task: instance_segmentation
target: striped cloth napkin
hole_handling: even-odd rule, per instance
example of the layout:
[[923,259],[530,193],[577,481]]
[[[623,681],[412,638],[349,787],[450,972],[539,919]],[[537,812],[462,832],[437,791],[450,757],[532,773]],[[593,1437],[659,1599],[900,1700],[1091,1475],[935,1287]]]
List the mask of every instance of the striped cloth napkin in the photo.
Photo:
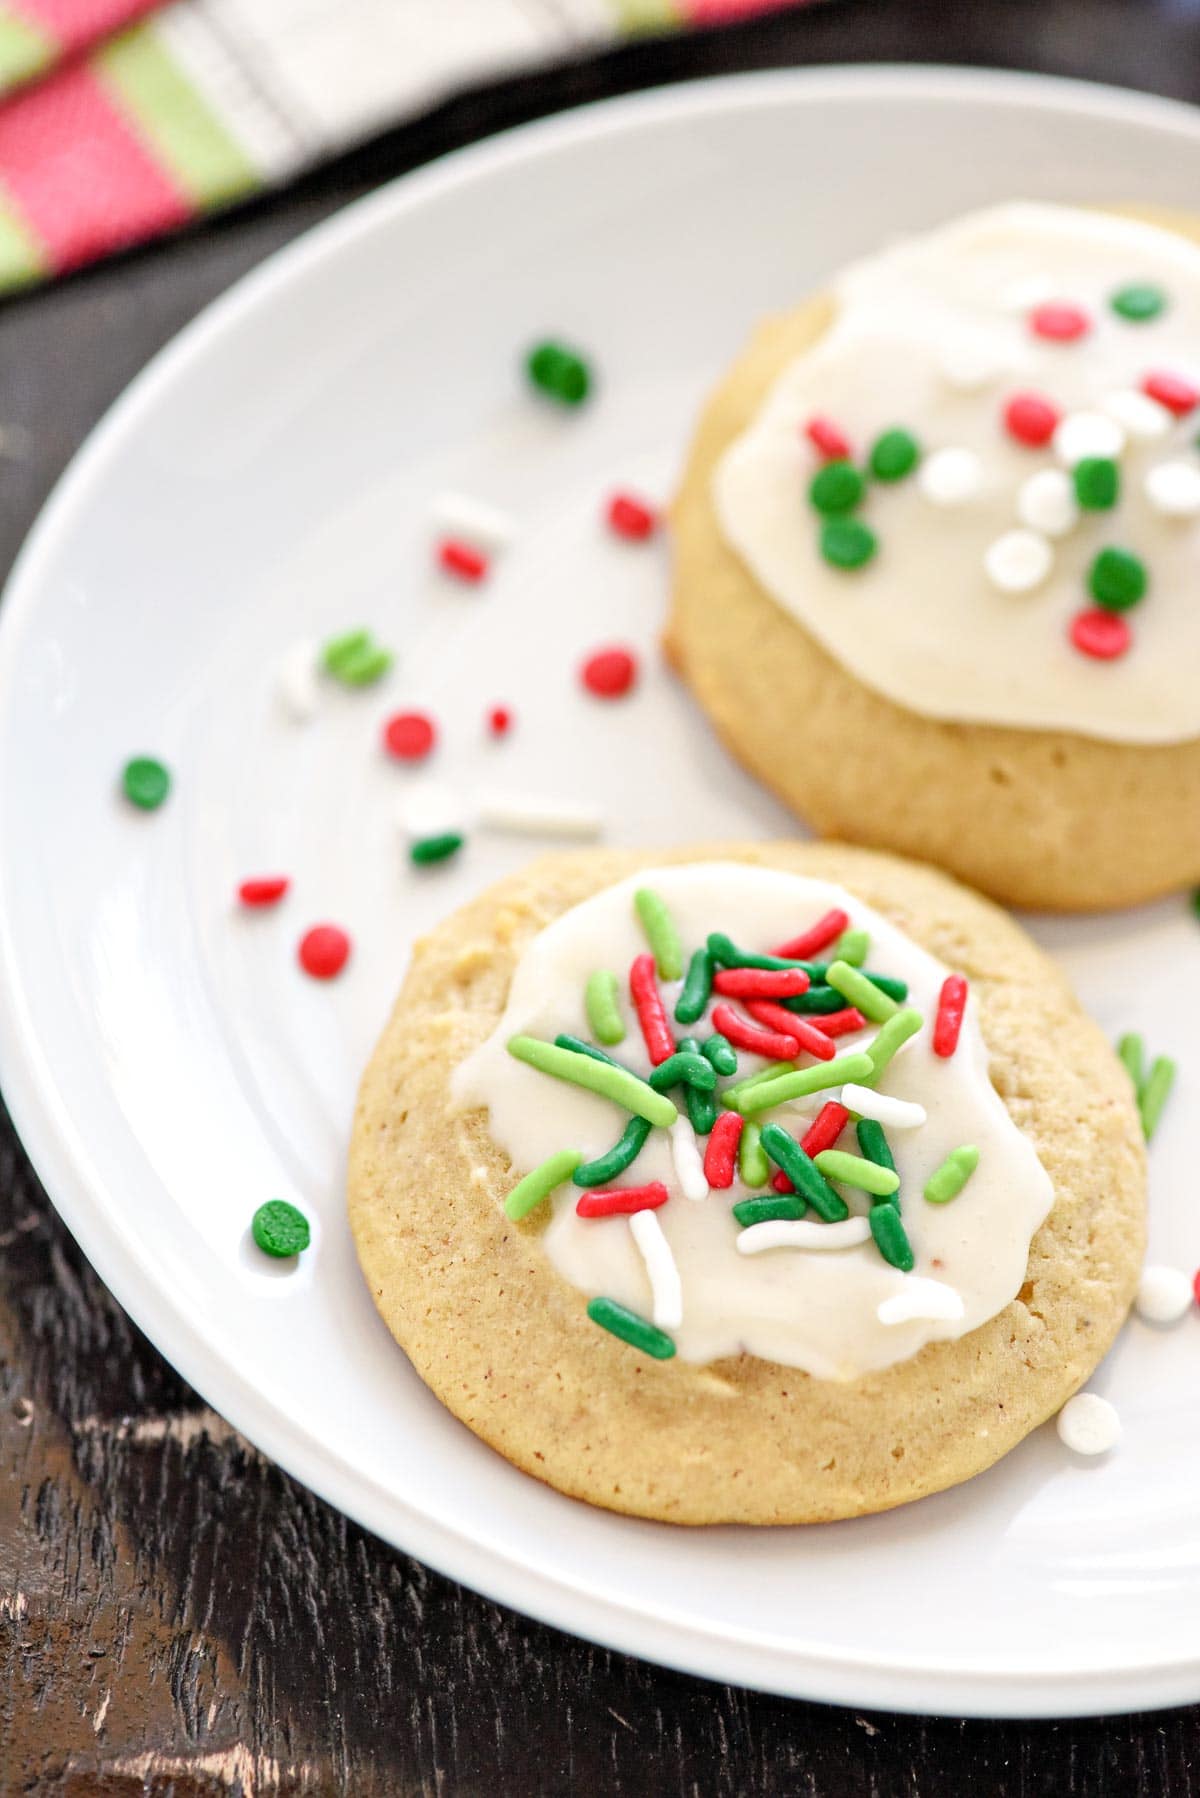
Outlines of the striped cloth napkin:
[[467,83],[570,56],[625,35],[715,23],[783,6],[792,0],[169,0],[0,0],[0,293],[60,274],[283,181]]

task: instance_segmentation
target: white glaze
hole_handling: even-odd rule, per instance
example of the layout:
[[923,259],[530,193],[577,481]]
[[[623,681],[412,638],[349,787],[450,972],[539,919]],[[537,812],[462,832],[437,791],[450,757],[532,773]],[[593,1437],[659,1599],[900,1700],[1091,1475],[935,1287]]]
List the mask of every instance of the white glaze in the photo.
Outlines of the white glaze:
[[[599,966],[618,971],[628,1035],[611,1053],[644,1077],[651,1068],[624,987],[625,972],[646,946],[633,906],[637,887],[651,886],[667,903],[688,953],[717,928],[748,947],[767,948],[793,936],[837,905],[872,936],[868,966],[904,978],[927,1026],[895,1056],[881,1082],[883,1092],[924,1108],[928,1122],[890,1140],[901,1178],[902,1212],[916,1258],[915,1273],[960,1293],[964,1309],[958,1319],[919,1317],[891,1326],[880,1321],[877,1307],[912,1284],[867,1241],[821,1254],[794,1247],[759,1255],[738,1253],[739,1230],[731,1207],[748,1194],[739,1181],[692,1204],[684,1200],[669,1132],[656,1129],[620,1185],[662,1180],[673,1197],[655,1213],[678,1269],[683,1291],[683,1322],[674,1333],[680,1357],[699,1362],[742,1351],[803,1368],[818,1377],[843,1379],[911,1357],[927,1340],[963,1335],[1003,1309],[1023,1282],[1031,1236],[1050,1208],[1052,1188],[1032,1146],[1012,1122],[992,1086],[973,1004],[969,1003],[957,1055],[946,1061],[933,1056],[928,1039],[945,968],[896,928],[833,884],[741,864],[711,863],[660,869],[615,885],[563,915],[532,941],[515,971],[506,1010],[496,1030],[455,1073],[454,1094],[464,1107],[486,1106],[490,1131],[521,1175],[561,1148],[579,1149],[589,1160],[612,1146],[627,1118],[609,1101],[539,1073],[508,1055],[505,1044],[513,1034],[589,1036],[583,994],[588,975]],[[568,1183],[555,1194],[543,1248],[561,1275],[588,1295],[605,1294],[648,1316],[653,1302],[646,1270],[624,1217],[582,1220],[574,1212],[579,1190]],[[967,1190],[950,1205],[931,1206],[921,1197],[925,1180],[951,1150],[967,1141],[980,1146],[981,1163]],[[778,1121],[794,1131],[837,1090],[777,1110]],[[866,1196],[842,1189],[856,1219],[868,1211]],[[742,1055],[738,1079],[766,1065],[758,1057]],[[839,1053],[867,1044],[875,1032],[839,1041]],[[679,985],[663,987],[669,1016]],[[687,1027],[703,1039],[707,1023]]]
[[[1150,225],[1074,208],[1019,204],[979,213],[850,268],[837,283],[838,317],[823,339],[782,374],[748,431],[725,453],[712,490],[721,529],[764,587],[860,680],[897,702],[932,717],[1051,729],[1134,743],[1180,741],[1200,734],[1200,609],[1193,600],[1200,569],[1200,519],[1164,516],[1147,494],[1146,475],[1161,461],[1199,462],[1193,443],[1200,414],[1178,421],[1137,389],[1146,372],[1163,367],[1195,381],[1200,370],[1200,248]],[[951,447],[977,454],[983,474],[976,497],[931,511],[918,477],[871,485],[861,515],[880,538],[875,560],[850,574],[828,567],[818,553],[818,522],[804,494],[817,459],[799,429],[815,413],[835,419],[862,453],[877,434],[898,423],[912,430],[929,457]],[[1119,661],[1099,664],[1071,646],[1068,623],[1087,600],[1085,575],[1094,554],[1109,543],[1138,552],[1150,570],[1150,592],[1131,618],[1136,646]],[[1073,519],[1061,504],[1044,513],[1045,491],[1028,487],[1029,477],[1086,453],[1120,453],[1123,485],[1117,507]],[[1065,414],[1053,445],[1032,450],[1013,441],[1000,423],[1005,400],[1023,389],[1045,393]],[[1027,308],[1046,296],[1079,302],[1095,321],[1089,336],[1066,345],[1039,339],[1028,329]],[[1123,284],[1155,281],[1168,295],[1167,310],[1152,322],[1128,323],[1110,311],[1109,296]],[[1021,524],[1055,537],[1052,556],[1027,543],[997,548]]]

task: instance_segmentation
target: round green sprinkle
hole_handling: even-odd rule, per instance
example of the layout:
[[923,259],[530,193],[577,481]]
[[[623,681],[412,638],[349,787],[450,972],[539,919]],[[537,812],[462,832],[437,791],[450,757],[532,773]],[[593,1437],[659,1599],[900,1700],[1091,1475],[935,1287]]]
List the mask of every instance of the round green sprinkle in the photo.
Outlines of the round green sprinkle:
[[831,963],[827,971],[827,983],[842,994],[847,1004],[856,1007],[868,1020],[881,1023],[895,1014],[898,1009],[897,1002],[859,970],[840,960]]
[[1098,604],[1111,611],[1123,611],[1135,605],[1145,594],[1148,582],[1145,566],[1138,556],[1123,549],[1109,547],[1100,551],[1091,564],[1087,576],[1089,592]]
[[896,1172],[873,1162],[835,1149],[820,1151],[813,1163],[827,1179],[839,1181],[880,1198],[890,1198],[899,1189],[899,1177]]
[[618,1044],[624,1039],[625,1029],[619,1002],[619,987],[616,975],[608,969],[598,969],[591,974],[585,987],[585,1007],[590,1027],[601,1043],[612,1045]]
[[873,1074],[873,1062],[867,1053],[854,1053],[778,1076],[753,1085],[746,1081],[722,1094],[722,1102],[740,1111],[744,1116],[770,1109],[783,1102],[848,1082],[860,1081]]
[[759,1125],[748,1120],[743,1127],[738,1147],[738,1174],[743,1185],[752,1189],[765,1185],[770,1175],[770,1163],[761,1145],[761,1130]]
[[665,902],[650,889],[639,889],[634,896],[634,904],[650,948],[654,955],[657,973],[661,980],[673,982],[683,975],[683,952],[678,932]]
[[705,1092],[712,1092],[716,1083],[716,1073],[710,1063],[697,1052],[688,1052],[681,1049],[656,1066],[649,1075],[649,1085],[657,1092],[665,1092],[675,1085],[682,1083]]
[[[866,1053],[871,1069],[865,1083],[873,1086],[885,1068],[901,1046],[921,1029],[924,1021],[923,1016],[913,1008],[904,1008],[885,1021]],[[859,1076],[847,1076],[856,1080]]]
[[562,1150],[553,1154],[518,1182],[506,1198],[504,1208],[506,1215],[513,1221],[520,1221],[570,1178],[583,1160],[579,1150]]
[[875,1243],[886,1261],[904,1272],[911,1272],[915,1264],[915,1258],[898,1209],[893,1203],[873,1204],[868,1220]]
[[126,799],[141,810],[156,810],[167,798],[171,784],[170,775],[164,764],[152,757],[140,756],[127,761],[122,771],[122,786]]
[[674,1357],[676,1351],[675,1344],[671,1337],[648,1321],[610,1298],[598,1297],[590,1301],[587,1307],[587,1314],[590,1319],[611,1334],[635,1348],[657,1359],[664,1360]]
[[921,454],[916,439],[908,432],[900,428],[894,428],[882,434],[872,446],[869,456],[870,471],[876,479],[885,482],[894,482],[907,476],[916,466]]
[[924,1195],[927,1201],[938,1204],[949,1202],[959,1194],[976,1168],[980,1157],[978,1149],[971,1145],[964,1145],[952,1151],[929,1178],[924,1189]]
[[839,515],[850,511],[860,503],[865,491],[865,484],[861,475],[850,462],[843,460],[830,460],[816,473],[809,486],[809,499],[815,510],[826,516]]
[[730,1076],[736,1073],[738,1066],[738,1058],[736,1052],[725,1036],[720,1033],[714,1033],[703,1042],[700,1051],[711,1064],[716,1072],[721,1075]]
[[690,959],[684,982],[675,1007],[675,1018],[679,1023],[688,1024],[696,1022],[707,1007],[711,994],[713,967],[712,958],[706,948],[696,949]]
[[679,1113],[671,1101],[624,1068],[524,1035],[515,1035],[506,1043],[509,1054],[544,1073],[580,1086],[610,1100],[659,1127],[666,1128],[676,1121]]
[[526,367],[530,380],[543,393],[561,403],[570,406],[578,405],[587,398],[591,385],[591,375],[587,364],[579,354],[562,344],[549,339],[534,346],[527,355]]
[[1154,1134],[1175,1079],[1177,1069],[1174,1061],[1166,1057],[1158,1057],[1152,1064],[1141,1091],[1139,1109],[1144,1137],[1148,1143]]
[[409,847],[410,860],[416,865],[425,866],[443,861],[454,855],[462,848],[465,838],[459,832],[447,832],[416,840]]
[[283,1259],[296,1255],[308,1248],[311,1238],[309,1222],[298,1208],[286,1201],[272,1200],[260,1206],[253,1215],[251,1229],[254,1242],[263,1253],[274,1258]]
[[1120,488],[1120,472],[1115,459],[1104,457],[1084,457],[1074,466],[1073,477],[1076,498],[1081,508],[1088,510],[1108,510],[1116,504]]
[[788,1177],[797,1191],[813,1208],[822,1220],[828,1222],[842,1221],[849,1216],[848,1208],[812,1160],[789,1133],[776,1123],[769,1123],[762,1128],[761,1145],[764,1151]]
[[742,1200],[733,1206],[732,1215],[741,1228],[748,1228],[760,1223],[776,1221],[797,1221],[803,1218],[808,1208],[806,1201],[799,1194],[784,1194],[777,1197]]
[[615,1145],[602,1155],[576,1167],[571,1177],[576,1185],[584,1188],[602,1186],[626,1171],[640,1153],[650,1133],[651,1125],[644,1118],[632,1117]]
[[1121,1037],[1118,1046],[1118,1055],[1130,1078],[1136,1096],[1140,1097],[1145,1078],[1145,1059],[1144,1040],[1139,1033],[1127,1033]]
[[861,968],[869,951],[870,942],[869,933],[861,929],[849,929],[834,944],[833,958],[848,964],[853,967]]
[[1146,283],[1134,283],[1121,288],[1111,296],[1110,303],[1113,311],[1128,322],[1140,323],[1149,321],[1160,315],[1166,307],[1166,296],[1162,288]]
[[866,564],[876,552],[877,540],[874,533],[861,521],[851,518],[830,518],[823,523],[820,538],[820,553],[829,564],[844,570],[854,570]]

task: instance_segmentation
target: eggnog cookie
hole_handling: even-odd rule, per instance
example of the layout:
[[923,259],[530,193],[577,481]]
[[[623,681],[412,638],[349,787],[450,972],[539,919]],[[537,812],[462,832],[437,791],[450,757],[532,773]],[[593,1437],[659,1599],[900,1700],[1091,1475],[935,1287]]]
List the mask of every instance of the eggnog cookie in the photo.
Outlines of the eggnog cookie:
[[564,1492],[613,1509],[680,1523],[817,1521],[882,1510],[969,1478],[1005,1453],[1085,1382],[1118,1331],[1137,1282],[1143,1251],[1144,1153],[1129,1078],[1056,969],[999,911],[932,870],[848,846],[776,845],[643,854],[603,851],[554,856],[496,886],[424,939],[362,1083],[350,1155],[349,1206],[360,1262],[381,1315],[423,1379],[458,1417],[509,1460]]
[[1171,230],[1138,219],[1063,207],[1015,205],[980,213],[848,269],[828,296],[763,325],[713,396],[699,425],[675,508],[676,560],[667,648],[722,736],[745,764],[820,831],[926,857],[1009,903],[1064,909],[1126,905],[1200,879],[1200,247],[1200,225]]

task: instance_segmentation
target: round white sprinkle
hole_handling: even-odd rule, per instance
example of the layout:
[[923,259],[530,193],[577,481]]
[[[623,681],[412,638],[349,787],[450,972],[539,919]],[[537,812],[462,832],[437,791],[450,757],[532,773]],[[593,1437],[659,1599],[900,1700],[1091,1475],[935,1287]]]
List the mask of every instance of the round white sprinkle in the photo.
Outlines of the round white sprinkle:
[[918,490],[931,502],[940,506],[951,506],[966,503],[977,496],[982,486],[983,474],[980,458],[970,449],[963,447],[948,447],[932,453],[921,464],[917,479]]
[[439,534],[461,537],[476,547],[497,551],[509,546],[516,533],[515,522],[510,516],[487,504],[460,493],[446,491],[435,496],[431,508],[433,523]]
[[1043,536],[1031,530],[1017,529],[1003,534],[988,547],[984,557],[984,568],[993,585],[1003,592],[1018,593],[1030,591],[1038,586],[1049,573],[1054,560],[1052,546]]
[[1116,419],[1101,412],[1081,411],[1066,415],[1056,428],[1052,441],[1054,451],[1065,465],[1072,467],[1085,458],[1114,458],[1120,454],[1126,443],[1126,431]]
[[1143,1269],[1135,1300],[1135,1307],[1139,1316],[1147,1321],[1164,1324],[1175,1323],[1187,1313],[1193,1302],[1192,1284],[1187,1275],[1179,1270],[1165,1265],[1151,1264]]
[[688,1119],[680,1114],[669,1129],[675,1173],[684,1196],[691,1201],[702,1201],[708,1197],[709,1189],[695,1135]]
[[1147,441],[1162,437],[1170,428],[1173,421],[1171,412],[1148,395],[1133,388],[1113,391],[1101,401],[1102,409],[1123,428],[1130,438]]
[[912,1321],[957,1321],[965,1315],[964,1303],[959,1293],[944,1283],[916,1276],[907,1276],[901,1291],[881,1302],[877,1308],[877,1317],[884,1325],[894,1325]]
[[1060,537],[1071,531],[1079,520],[1079,509],[1071,479],[1062,469],[1044,468],[1026,478],[1018,490],[1016,502],[1017,513],[1023,526],[1049,537]]
[[644,1262],[652,1293],[652,1321],[660,1328],[669,1330],[680,1327],[683,1316],[682,1286],[677,1266],[655,1211],[647,1208],[629,1217],[630,1229]]
[[1166,517],[1177,518],[1193,517],[1200,513],[1200,467],[1189,462],[1179,460],[1164,462],[1150,468],[1145,475],[1144,489],[1147,500],[1154,511]]
[[506,834],[583,838],[595,838],[601,834],[604,824],[603,816],[596,807],[528,795],[489,793],[480,798],[477,811],[479,825]]
[[277,688],[280,704],[294,723],[310,722],[319,708],[318,663],[318,650],[315,642],[306,639],[296,642],[284,653],[279,666]]
[[975,392],[993,383],[1009,367],[1009,358],[1004,348],[991,340],[981,337],[965,337],[945,345],[939,357],[939,372],[949,386],[958,391]]
[[751,1255],[777,1248],[839,1250],[858,1245],[870,1239],[870,1227],[865,1217],[855,1216],[836,1223],[778,1220],[753,1225],[740,1231],[736,1239],[737,1250],[744,1255]]
[[435,777],[416,777],[406,788],[396,807],[396,820],[402,835],[410,841],[465,828],[465,808],[461,799],[454,791]]
[[1056,1425],[1059,1437],[1066,1447],[1082,1455],[1096,1455],[1104,1453],[1114,1447],[1120,1437],[1121,1427],[1118,1414],[1112,1405],[1097,1394],[1082,1392],[1069,1399],[1058,1415]]
[[883,1094],[853,1083],[847,1083],[841,1091],[841,1102],[846,1108],[883,1125],[903,1130],[921,1126],[928,1120],[925,1108],[919,1104]]

